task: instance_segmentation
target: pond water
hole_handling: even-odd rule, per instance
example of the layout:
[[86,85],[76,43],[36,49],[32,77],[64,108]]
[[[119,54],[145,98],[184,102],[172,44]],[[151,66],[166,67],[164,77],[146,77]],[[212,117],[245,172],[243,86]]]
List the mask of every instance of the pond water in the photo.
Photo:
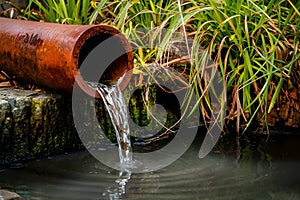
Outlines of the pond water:
[[111,199],[157,199],[174,200],[203,199],[207,200],[226,199],[281,199],[287,199],[296,200],[300,199],[300,157],[299,152],[300,136],[269,136],[268,141],[264,135],[250,143],[242,142],[242,148],[237,152],[233,140],[221,141],[209,155],[202,159],[198,159],[199,145],[199,136],[195,142],[182,157],[169,166],[154,172],[134,174],[124,171],[122,174],[102,164],[85,151],[56,156],[41,160],[35,160],[23,163],[17,163],[7,166],[0,167],[0,186],[16,192],[28,200],[47,200],[54,199],[58,200]]

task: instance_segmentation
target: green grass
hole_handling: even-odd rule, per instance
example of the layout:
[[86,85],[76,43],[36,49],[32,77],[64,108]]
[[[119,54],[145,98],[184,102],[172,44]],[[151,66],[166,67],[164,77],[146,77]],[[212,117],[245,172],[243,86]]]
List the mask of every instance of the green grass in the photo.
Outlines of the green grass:
[[[25,12],[25,16],[30,19],[69,24],[87,24],[104,23],[115,27],[122,31],[133,44],[136,49],[135,54],[136,66],[147,67],[147,63],[155,62],[162,63],[166,60],[166,51],[172,42],[180,40],[185,42],[188,36],[193,39],[193,47],[201,46],[208,55],[214,60],[215,66],[220,72],[226,84],[228,103],[226,119],[237,121],[237,127],[245,129],[258,120],[267,127],[268,114],[273,109],[279,94],[291,87],[289,79],[293,70],[299,67],[300,52],[299,47],[300,13],[298,9],[300,5],[300,1],[270,0],[257,1],[253,0],[239,0],[235,1],[225,0],[183,0],[179,1],[147,0],[138,0],[118,1],[106,0],[102,1],[88,0],[79,1],[49,0],[45,1],[31,0]],[[191,64],[177,64],[179,68],[188,67],[189,83],[197,94],[199,100],[196,106],[200,108],[205,119],[212,110],[210,99],[207,89],[211,83],[203,81],[200,75],[203,69],[203,57],[199,56],[198,48],[190,48],[188,53],[193,61]],[[182,33],[179,38],[174,32]],[[140,32],[142,28],[150,31]],[[34,4],[39,9],[33,9]],[[187,104],[189,103],[187,95]]]
[[[228,0],[225,0],[220,3],[213,1],[204,1],[200,6],[198,2],[194,2],[194,9],[199,9],[207,7],[212,9],[197,14],[191,23],[193,24],[199,43],[207,49],[210,53],[222,74],[223,78],[226,82],[230,107],[227,117],[231,119],[236,117],[239,125],[241,115],[246,129],[256,117],[259,112],[263,114],[261,121],[267,125],[267,114],[271,111],[282,88],[284,81],[288,79],[292,67],[296,65],[296,61],[299,60],[299,49],[290,47],[300,46],[288,41],[299,41],[299,32],[295,28],[299,26],[300,17],[297,10],[291,9],[283,6],[284,1],[271,0],[257,4],[250,0],[241,0],[233,2]],[[292,8],[297,7],[291,4]]]
[[[92,24],[95,22],[100,10],[101,10],[107,1],[105,0],[101,1],[101,3],[97,3],[89,0],[81,0],[83,1],[75,0],[67,0],[69,1],[61,0],[49,0],[45,1],[33,0],[29,0],[29,4],[27,8],[24,13],[28,19],[37,20],[41,20],[46,22],[50,22],[68,24]],[[36,10],[32,9],[35,5],[38,9]]]

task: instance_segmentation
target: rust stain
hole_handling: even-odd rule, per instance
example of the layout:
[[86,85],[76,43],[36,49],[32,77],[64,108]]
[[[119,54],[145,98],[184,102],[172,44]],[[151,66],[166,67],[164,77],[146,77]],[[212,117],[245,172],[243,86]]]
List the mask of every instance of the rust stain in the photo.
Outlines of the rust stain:
[[23,43],[26,44],[32,45],[33,46],[42,45],[43,41],[38,34],[33,34],[35,33],[31,34],[26,33],[22,34],[21,34],[17,36],[16,41],[18,41],[18,40]]
[[[78,85],[84,92],[92,96],[96,94],[95,90],[87,86],[83,78],[81,76],[75,84],[75,80],[81,60],[93,49],[85,47],[94,43],[92,42],[100,43],[106,38],[111,37],[115,37],[117,46],[112,47],[124,49],[126,54],[117,59],[106,69],[102,78],[114,81],[118,79],[126,72],[126,76],[120,87],[124,89],[127,85],[131,76],[130,68],[133,69],[133,54],[128,41],[119,31],[112,27],[103,25],[66,25],[50,23],[46,23],[0,18],[0,69],[14,76],[18,79],[34,84],[45,86],[54,89],[61,90],[72,93],[74,84]],[[100,65],[94,67],[102,67]]]

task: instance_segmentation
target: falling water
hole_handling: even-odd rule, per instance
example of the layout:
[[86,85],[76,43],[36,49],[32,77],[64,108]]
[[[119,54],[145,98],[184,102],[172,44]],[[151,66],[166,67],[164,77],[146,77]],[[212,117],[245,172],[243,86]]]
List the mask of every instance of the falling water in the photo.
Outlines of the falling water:
[[130,132],[128,118],[127,108],[124,97],[119,86],[123,79],[122,77],[116,82],[118,83],[108,85],[100,83],[87,82],[88,85],[96,90],[102,98],[110,117],[115,131],[118,144],[119,157],[120,161],[120,170],[118,179],[116,181],[117,185],[111,186],[107,189],[107,193],[103,193],[103,196],[108,196],[110,200],[117,200],[125,193],[125,189],[126,183],[130,180],[131,176],[131,168],[138,162],[133,162],[132,157],[132,150],[130,138]]
[[118,144],[119,155],[121,171],[129,167],[132,161],[132,151],[130,139],[130,134],[128,118],[127,107],[122,93],[119,85],[122,80],[122,77],[117,83],[109,85],[104,84],[100,83],[87,83],[92,87],[96,89],[96,90],[102,98],[111,119],[113,126],[115,130]]
[[107,189],[107,193],[103,193],[103,196],[108,196],[110,200],[117,200],[125,193],[125,189],[126,183],[131,179],[131,173],[130,166],[131,168],[133,163],[132,158],[132,151],[130,139],[130,132],[128,118],[127,108],[124,97],[119,86],[123,78],[120,78],[116,84],[107,85],[100,83],[87,83],[92,87],[96,89],[96,90],[102,98],[111,119],[113,126],[115,130],[118,145],[120,164],[120,172],[119,177],[116,181],[117,186],[112,186]]

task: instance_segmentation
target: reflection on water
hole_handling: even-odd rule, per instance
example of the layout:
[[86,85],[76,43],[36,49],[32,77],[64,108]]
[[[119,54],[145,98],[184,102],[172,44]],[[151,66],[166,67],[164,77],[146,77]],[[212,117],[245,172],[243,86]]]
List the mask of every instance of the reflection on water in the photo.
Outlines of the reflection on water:
[[283,139],[270,136],[268,142],[256,142],[248,145],[244,144],[240,152],[240,157],[238,162],[235,154],[227,153],[232,151],[228,146],[233,144],[223,142],[213,152],[203,159],[197,159],[199,145],[194,145],[178,160],[171,165],[161,170],[149,173],[132,174],[127,170],[120,174],[115,170],[111,169],[100,163],[86,152],[78,152],[66,155],[57,156],[47,159],[28,162],[23,165],[13,165],[12,168],[0,166],[0,186],[15,191],[27,199],[46,200],[54,199],[69,200],[97,199],[101,200],[110,199],[157,199],[176,200],[213,199],[260,199],[264,200],[271,199],[287,199],[296,200],[300,199],[300,157],[298,149],[300,142],[300,136],[288,136]]

